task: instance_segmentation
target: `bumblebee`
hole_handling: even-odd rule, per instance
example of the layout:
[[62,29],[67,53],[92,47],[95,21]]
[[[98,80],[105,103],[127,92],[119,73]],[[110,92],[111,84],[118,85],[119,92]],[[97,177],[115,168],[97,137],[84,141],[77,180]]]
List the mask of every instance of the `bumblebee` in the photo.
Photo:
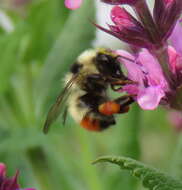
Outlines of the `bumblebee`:
[[70,71],[65,77],[65,87],[59,95],[56,100],[55,104],[53,104],[48,113],[43,129],[44,133],[47,133],[51,125],[57,118],[61,113],[64,106],[63,105],[66,101],[66,108],[63,114],[63,120],[65,121],[67,113],[67,110],[75,121],[81,125],[84,128],[91,131],[101,131],[108,128],[116,123],[115,119],[114,114],[124,113],[128,112],[130,104],[134,102],[133,97],[125,95],[113,100],[109,97],[108,92],[109,87],[116,91],[120,89],[123,85],[132,83],[124,74],[121,69],[120,64],[118,60],[118,55],[112,52],[111,50],[103,48],[98,49],[90,49],[85,51],[80,55],[72,66],[71,65]]

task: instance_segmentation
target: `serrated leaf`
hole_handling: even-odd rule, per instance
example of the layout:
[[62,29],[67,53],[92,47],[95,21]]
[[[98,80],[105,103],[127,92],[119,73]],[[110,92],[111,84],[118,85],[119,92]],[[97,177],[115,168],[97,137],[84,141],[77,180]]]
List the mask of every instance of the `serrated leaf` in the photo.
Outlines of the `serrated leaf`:
[[142,163],[137,161],[130,158],[125,157],[105,156],[106,157],[101,157],[99,158],[95,161],[92,163],[108,162],[113,163],[118,165],[123,169],[129,170],[134,176],[140,179],[143,183],[144,187],[148,188],[150,190],[181,190],[182,188],[182,183],[179,181],[156,169],[146,165]]

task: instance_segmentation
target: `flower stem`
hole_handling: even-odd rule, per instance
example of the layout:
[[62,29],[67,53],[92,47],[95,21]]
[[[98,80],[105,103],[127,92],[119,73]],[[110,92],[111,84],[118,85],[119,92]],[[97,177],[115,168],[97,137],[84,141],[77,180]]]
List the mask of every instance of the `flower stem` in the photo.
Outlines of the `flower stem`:
[[[140,159],[140,153],[141,155],[140,147],[139,138],[141,123],[141,109],[136,105],[132,105],[129,112],[126,116],[127,117],[123,116],[124,117],[121,123],[120,129],[118,133],[118,137],[116,138],[120,139],[118,143],[118,149],[119,155],[125,156],[138,160]],[[120,175],[119,178],[116,175],[115,177],[120,183],[126,189],[137,189],[138,183],[138,181],[137,180],[133,178],[124,171],[122,171]]]

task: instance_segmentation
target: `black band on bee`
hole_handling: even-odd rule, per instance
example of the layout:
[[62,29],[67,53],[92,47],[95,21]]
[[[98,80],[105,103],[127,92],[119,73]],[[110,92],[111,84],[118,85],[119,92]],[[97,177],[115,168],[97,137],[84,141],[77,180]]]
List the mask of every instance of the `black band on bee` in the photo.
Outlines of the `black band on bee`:
[[115,119],[113,118],[115,117],[111,117],[110,119],[105,120],[101,120],[100,123],[101,130],[102,130],[106,129],[112,125],[115,125],[116,123]]
[[92,111],[98,111],[98,106],[102,103],[108,100],[106,99],[104,99],[103,96],[100,95],[99,97],[99,95],[87,93],[87,94],[84,95],[79,98],[82,103],[84,104],[79,106],[89,107]]
[[87,76],[85,81],[84,90],[88,91],[86,92],[91,92],[92,94],[96,94],[101,93],[106,90],[108,86],[104,79],[103,78],[100,74],[92,74]]

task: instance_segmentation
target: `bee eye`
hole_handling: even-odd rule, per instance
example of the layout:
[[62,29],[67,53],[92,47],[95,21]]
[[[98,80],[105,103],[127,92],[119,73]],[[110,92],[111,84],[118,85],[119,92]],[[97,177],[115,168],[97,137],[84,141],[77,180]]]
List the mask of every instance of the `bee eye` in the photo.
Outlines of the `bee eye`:
[[82,65],[78,63],[75,63],[71,66],[70,71],[74,74],[75,74],[79,72],[83,65]]
[[107,56],[105,55],[100,55],[100,61],[105,62],[109,62],[109,60]]

